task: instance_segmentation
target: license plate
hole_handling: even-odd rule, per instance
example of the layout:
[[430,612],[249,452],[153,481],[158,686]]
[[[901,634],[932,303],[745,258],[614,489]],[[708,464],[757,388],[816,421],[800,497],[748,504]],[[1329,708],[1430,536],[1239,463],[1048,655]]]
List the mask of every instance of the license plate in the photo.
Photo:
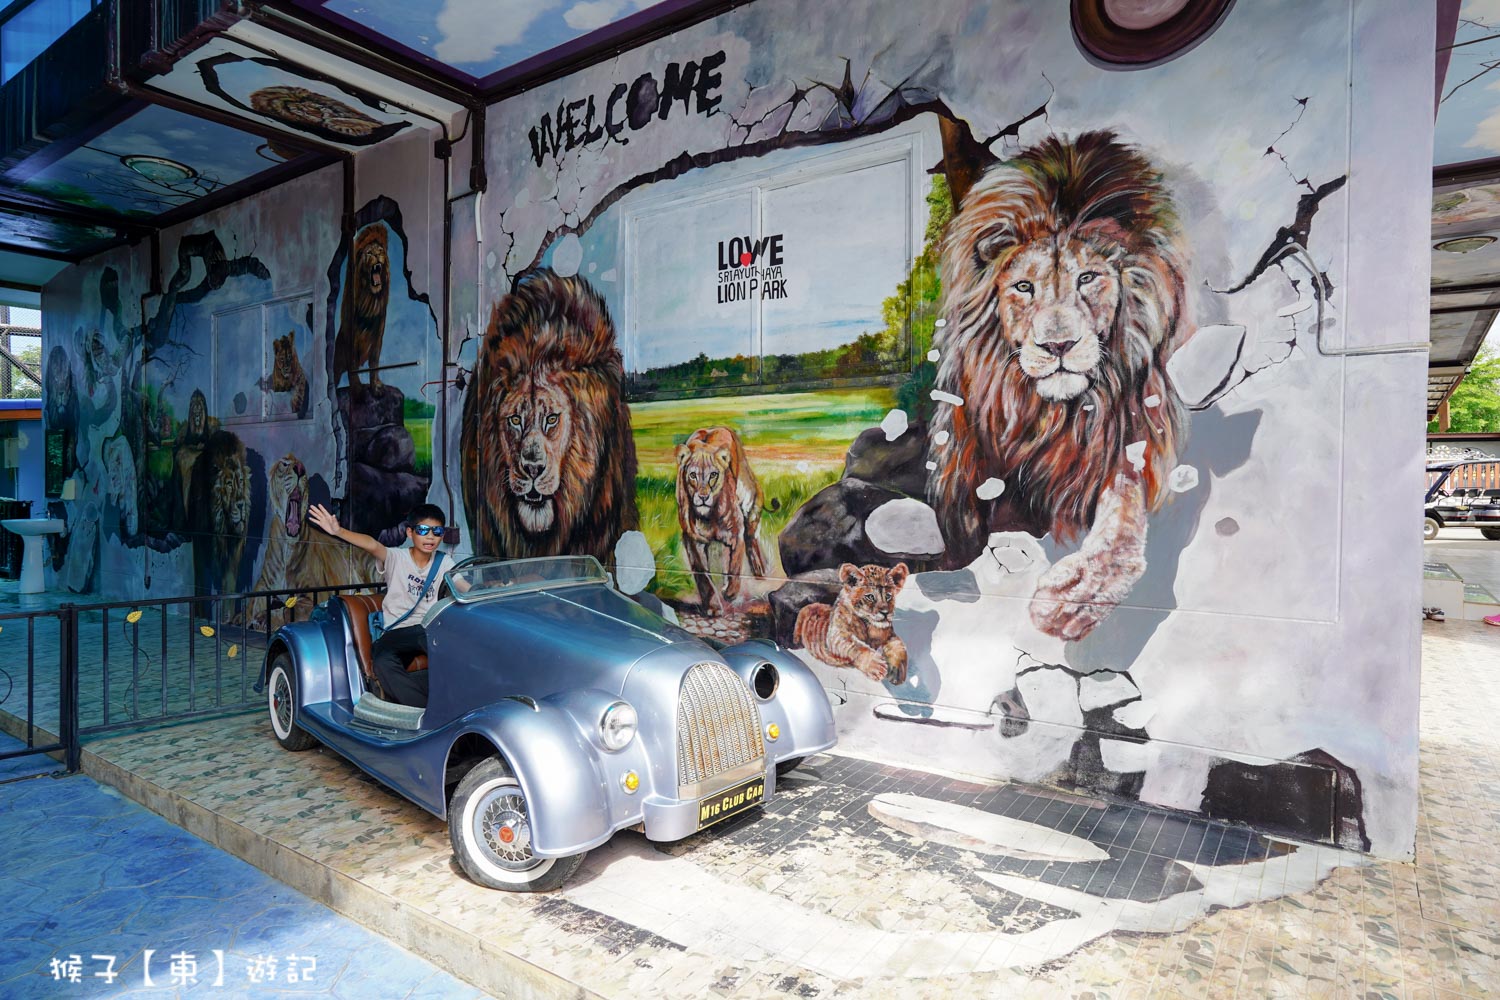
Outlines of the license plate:
[[758,777],[731,787],[714,795],[699,800],[699,830],[738,814],[762,802],[765,791],[765,778]]

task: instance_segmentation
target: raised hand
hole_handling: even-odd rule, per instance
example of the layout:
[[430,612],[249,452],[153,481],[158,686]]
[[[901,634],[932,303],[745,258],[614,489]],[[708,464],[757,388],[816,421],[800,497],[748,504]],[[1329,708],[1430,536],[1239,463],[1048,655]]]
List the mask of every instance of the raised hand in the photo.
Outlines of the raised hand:
[[340,525],[336,516],[325,507],[321,505],[314,505],[308,510],[309,517],[318,528],[331,535],[337,537],[340,530]]

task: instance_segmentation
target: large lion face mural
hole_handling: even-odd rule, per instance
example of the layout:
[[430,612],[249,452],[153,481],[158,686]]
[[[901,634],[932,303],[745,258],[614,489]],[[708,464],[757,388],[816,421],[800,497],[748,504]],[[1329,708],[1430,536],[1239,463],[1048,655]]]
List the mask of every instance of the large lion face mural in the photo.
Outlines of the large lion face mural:
[[1105,343],[1119,309],[1121,275],[1111,260],[1089,241],[1052,239],[1034,242],[1011,256],[1007,264],[994,271],[1001,325],[1014,348],[1021,371],[1034,381],[1034,390],[1041,398],[1054,402],[1073,398],[1085,392],[1105,356]]
[[462,420],[463,488],[476,552],[517,557],[564,554],[592,554],[606,562],[621,531],[636,527],[634,496],[636,461],[628,413],[621,390],[622,366],[611,319],[603,299],[580,277],[563,278],[544,268],[525,276],[495,309],[477,357],[473,385],[465,401]]
[[943,523],[949,566],[973,560],[993,530],[1027,530],[1069,541],[1085,531],[1113,558],[1110,580],[1076,578],[1079,567],[1060,561],[1037,595],[1071,605],[1060,613],[1070,621],[1045,623],[1044,629],[1074,639],[1098,624],[1143,570],[1144,513],[1165,501],[1168,474],[1175,465],[1183,415],[1165,373],[1165,360],[1190,331],[1185,318],[1185,286],[1171,204],[1157,172],[1143,156],[1107,132],[1090,132],[1070,143],[1053,137],[988,172],[968,191],[945,239],[943,257],[944,315],[937,388],[962,402],[940,404],[929,433],[929,495]]

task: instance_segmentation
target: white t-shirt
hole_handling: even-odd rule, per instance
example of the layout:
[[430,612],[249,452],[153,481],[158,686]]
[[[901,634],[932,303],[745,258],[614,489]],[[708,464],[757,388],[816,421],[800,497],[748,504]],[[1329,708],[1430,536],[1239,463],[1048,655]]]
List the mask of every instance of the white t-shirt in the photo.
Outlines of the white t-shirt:
[[[416,609],[395,627],[402,628],[421,624],[426,613],[436,602],[441,585],[441,569],[419,604],[417,599],[432,567],[431,562],[425,567],[418,567],[412,557],[410,547],[386,548],[386,558],[382,571],[387,587],[382,604],[382,618],[387,629],[415,605]],[[434,552],[433,559],[437,558],[439,553]]]

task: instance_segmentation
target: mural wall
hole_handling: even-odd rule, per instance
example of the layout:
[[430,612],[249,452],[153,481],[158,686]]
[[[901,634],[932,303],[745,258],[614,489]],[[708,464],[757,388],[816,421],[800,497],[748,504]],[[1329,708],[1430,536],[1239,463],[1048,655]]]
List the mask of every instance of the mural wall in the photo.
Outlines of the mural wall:
[[[1388,19],[1344,4],[1198,4],[1168,31],[1107,32],[1062,4],[950,3],[935,11],[875,0],[835,8],[802,0],[763,0],[503,102],[490,117],[480,272],[492,320],[458,357],[473,383],[446,418],[463,443],[447,471],[460,479],[474,549],[516,555],[589,551],[612,565],[621,587],[705,637],[769,637],[798,651],[830,690],[846,749],[935,767],[1109,792],[1398,856],[1411,853],[1415,794],[1415,536],[1365,493],[1417,495],[1419,353],[1423,268],[1416,258],[1393,268],[1354,249],[1363,228],[1380,228],[1383,246],[1419,247],[1417,216],[1396,241],[1376,208],[1392,191],[1426,184],[1430,107],[1389,101],[1397,77],[1418,96],[1425,86]],[[1352,584],[1374,572],[1380,594]]]
[[502,102],[485,117],[487,192],[475,197],[433,156],[432,134],[411,127],[355,158],[354,206],[346,220],[337,168],[308,176],[166,234],[156,295],[145,245],[68,269],[46,290],[46,432],[69,532],[53,544],[57,585],[102,596],[232,592],[368,579],[370,569],[309,528],[308,505],[331,502],[354,528],[379,535],[423,498],[444,507],[464,538],[454,555],[592,553],[610,565],[622,590],[709,639],[770,638],[798,652],[828,688],[846,750],[931,769],[1109,793],[1398,857],[1414,847],[1421,403],[1426,322],[1425,203],[1408,193],[1430,182],[1427,46],[1386,5],[1193,3],[1164,30],[1107,31],[1066,4],[758,1]]
[[[420,258],[412,259],[399,205],[392,197],[376,196],[356,212],[348,239],[341,238],[341,176],[337,169],[317,173],[184,226],[162,239],[161,294],[151,294],[150,253],[143,245],[64,272],[46,291],[46,433],[57,454],[54,494],[70,529],[52,544],[56,587],[115,598],[300,589],[374,579],[376,569],[356,550],[313,529],[307,510],[316,502],[336,507],[347,524],[377,534],[398,524],[407,509],[426,498],[432,479],[432,402],[423,401],[430,354],[438,351],[437,320],[420,278],[430,270],[423,233]],[[265,604],[235,611],[253,628],[267,624]],[[312,603],[304,597],[292,614],[304,615]]]

